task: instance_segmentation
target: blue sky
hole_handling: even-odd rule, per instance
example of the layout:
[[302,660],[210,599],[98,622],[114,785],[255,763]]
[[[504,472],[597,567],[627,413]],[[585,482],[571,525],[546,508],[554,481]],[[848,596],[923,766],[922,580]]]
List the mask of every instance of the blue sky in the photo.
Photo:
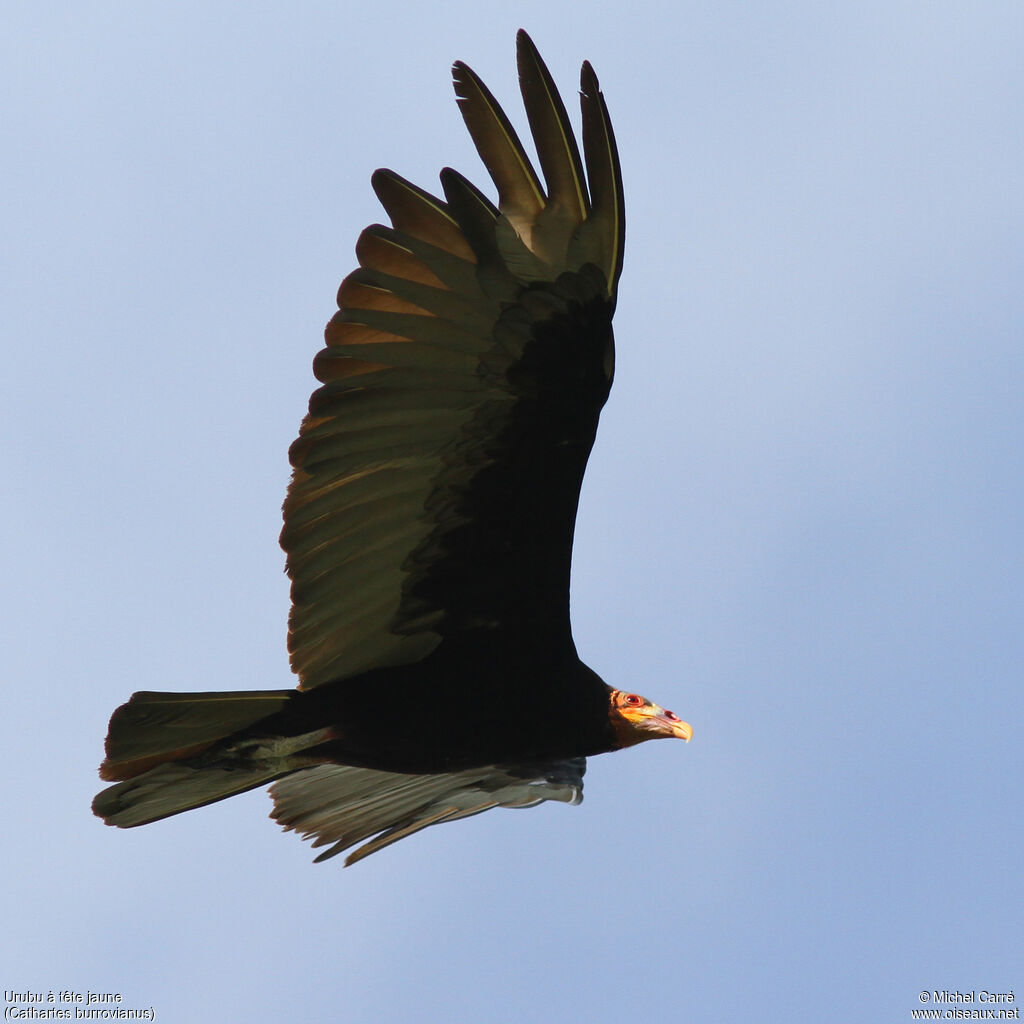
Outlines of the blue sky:
[[[923,989],[1022,991],[1023,461],[1024,369],[1023,10],[1018,3],[670,3],[356,4],[11,4],[1,36],[4,314],[2,553],[6,690],[3,987],[113,991],[165,1021],[519,1022],[733,1019],[788,1021],[909,1019]],[[288,594],[277,537],[290,444],[314,382],[309,367],[360,228],[382,218],[368,181],[384,165],[431,189],[446,163],[487,184],[453,101],[448,65],[466,59],[524,128],[515,80],[514,31],[528,28],[573,110],[580,61],[594,62],[617,129],[627,196],[627,250],[617,312],[618,375],[584,486],[574,563],[573,620],[579,651],[611,684],[645,693],[694,724],[692,744],[654,744],[590,761],[583,806],[494,813],[424,833],[344,872],[266,820],[270,802],[260,791],[140,830],[105,829],[89,812],[108,713],[134,690],[278,687],[290,684],[284,641]]]

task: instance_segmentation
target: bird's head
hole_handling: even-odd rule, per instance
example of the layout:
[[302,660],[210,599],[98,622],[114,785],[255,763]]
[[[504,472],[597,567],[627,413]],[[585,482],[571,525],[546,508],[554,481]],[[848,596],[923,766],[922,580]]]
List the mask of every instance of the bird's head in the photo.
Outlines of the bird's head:
[[609,718],[620,748],[655,738],[680,738],[689,742],[693,733],[692,727],[673,713],[637,694],[612,689],[609,694]]

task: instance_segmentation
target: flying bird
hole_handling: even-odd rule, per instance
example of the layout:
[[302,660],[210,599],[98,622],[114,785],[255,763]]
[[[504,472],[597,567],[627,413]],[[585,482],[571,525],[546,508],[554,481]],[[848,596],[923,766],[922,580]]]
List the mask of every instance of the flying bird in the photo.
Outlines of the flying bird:
[[497,206],[456,170],[441,170],[442,200],[387,169],[375,172],[371,183],[392,224],[368,226],[355,246],[359,268],[345,278],[313,368],[319,383],[290,454],[293,473],[284,503],[281,541],[291,582],[289,649],[298,689],[244,692],[136,693],[111,716],[100,775],[113,784],[96,795],[92,810],[112,826],[142,825],[270,783],[274,820],[327,848],[318,861],[362,843],[346,865],[428,826],[500,807],[530,807],[547,800],[579,803],[586,757],[661,737],[691,738],[691,726],[638,694],[612,688],[578,658],[568,614],[571,552],[581,481],[613,375],[612,317],[623,257],[624,215],[620,165],[606,105],[589,62],[581,71],[583,158],[550,74],[528,35],[517,36],[519,83],[545,184],[538,176],[509,120],[481,80],[461,61],[453,65],[454,86],[462,116],[497,190]]

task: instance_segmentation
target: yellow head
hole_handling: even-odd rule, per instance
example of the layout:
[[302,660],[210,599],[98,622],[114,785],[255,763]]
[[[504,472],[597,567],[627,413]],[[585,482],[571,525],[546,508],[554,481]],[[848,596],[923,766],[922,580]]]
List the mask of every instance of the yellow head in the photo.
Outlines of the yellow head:
[[646,740],[658,738],[680,738],[689,742],[693,733],[692,727],[673,713],[637,694],[612,689],[609,695],[609,719],[618,740],[619,747],[626,747]]

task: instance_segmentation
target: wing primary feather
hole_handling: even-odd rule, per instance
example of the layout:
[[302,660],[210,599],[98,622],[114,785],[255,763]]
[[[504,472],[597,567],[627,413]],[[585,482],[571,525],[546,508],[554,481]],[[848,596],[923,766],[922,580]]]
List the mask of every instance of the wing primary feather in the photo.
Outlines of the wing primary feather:
[[489,304],[477,300],[477,296],[467,296],[447,289],[434,287],[392,275],[383,271],[360,268],[348,275],[339,291],[339,302],[346,308],[376,310],[386,312],[424,313],[468,326],[476,335],[489,330],[493,311]]
[[621,169],[614,134],[603,95],[600,91],[597,75],[587,60],[581,70],[581,102],[584,151],[592,205],[590,221],[594,223],[602,238],[606,262],[604,267],[607,277],[609,295],[614,299],[623,261],[625,223]]
[[452,66],[453,82],[462,115],[480,156],[498,189],[500,210],[515,224],[532,221],[544,207],[544,193],[533,167],[511,123],[486,86],[465,63],[458,61]]
[[577,222],[582,222],[587,215],[589,203],[578,146],[563,103],[547,68],[528,34],[520,29],[517,35],[517,59],[521,91],[541,167],[547,183],[549,203],[563,205]]
[[444,281],[406,244],[402,244],[394,230],[380,225],[372,225],[362,231],[356,245],[356,254],[360,266],[376,272],[387,273],[418,284],[439,288],[445,288]]
[[490,264],[501,260],[494,238],[494,228],[499,212],[485,195],[463,176],[452,168],[444,167],[440,173],[440,179],[448,205],[477,256],[478,263],[485,261]]
[[[440,178],[448,205],[477,256],[477,281],[483,296],[490,300],[488,311],[492,317],[497,316],[498,310],[494,303],[509,303],[514,301],[520,286],[510,271],[497,243],[496,227],[500,214],[487,197],[475,186],[455,170],[446,167],[441,171]],[[489,323],[482,334],[489,335]]]
[[435,284],[464,295],[472,293],[475,287],[476,266],[471,252],[470,257],[459,256],[406,232],[382,225],[371,225],[361,234],[356,250],[361,265],[391,273],[426,284]]
[[371,176],[371,185],[392,221],[394,227],[454,255],[472,261],[474,257],[471,249],[462,235],[456,221],[451,215],[442,201],[389,169],[379,169]]

